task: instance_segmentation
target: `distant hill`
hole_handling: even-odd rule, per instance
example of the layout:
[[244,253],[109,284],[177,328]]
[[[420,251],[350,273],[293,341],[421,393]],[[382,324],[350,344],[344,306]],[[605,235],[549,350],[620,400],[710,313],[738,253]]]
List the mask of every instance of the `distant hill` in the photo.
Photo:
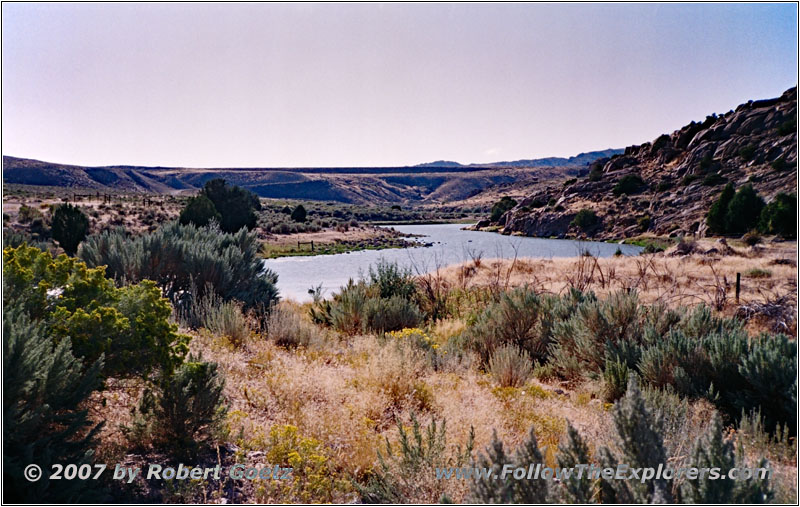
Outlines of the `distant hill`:
[[252,190],[262,197],[312,199],[350,203],[449,202],[466,198],[498,184],[534,181],[576,173],[580,167],[606,152],[593,152],[568,158],[557,158],[489,164],[462,165],[456,162],[442,161],[410,167],[296,168],[216,168],[212,169],[129,166],[114,166],[92,167],[62,164],[8,156],[3,156],[3,181],[7,184],[66,187],[105,191],[161,193],[195,192],[211,179],[220,178]]
[[535,159],[527,159],[512,161],[505,161],[486,163],[474,163],[466,165],[451,161],[439,161],[420,164],[414,167],[512,167],[521,168],[581,166],[590,164],[598,159],[609,157],[622,153],[623,149],[608,149],[604,150],[583,153],[569,158],[554,157]]
[[[664,134],[651,142],[626,148],[623,153],[593,162],[585,173],[565,184],[547,184],[518,200],[518,205],[499,219],[503,232],[545,237],[581,236],[587,234],[599,239],[617,239],[647,233],[676,235],[706,234],[705,216],[726,183],[731,182],[738,188],[749,183],[769,202],[778,192],[794,193],[797,187],[797,87],[774,99],[750,101],[725,114],[708,116],[705,120],[692,123],[670,134]],[[570,224],[582,208],[592,210],[599,219],[587,231]],[[630,192],[620,192],[618,186],[623,179],[633,188]]]

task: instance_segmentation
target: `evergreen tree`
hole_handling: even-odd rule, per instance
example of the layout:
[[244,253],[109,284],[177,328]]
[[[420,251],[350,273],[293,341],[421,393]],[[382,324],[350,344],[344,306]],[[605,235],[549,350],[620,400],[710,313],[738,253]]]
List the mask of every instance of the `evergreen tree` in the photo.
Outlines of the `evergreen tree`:
[[[98,385],[98,375],[102,365],[102,358],[87,369],[72,355],[70,341],[67,337],[54,344],[53,338],[45,332],[44,324],[31,321],[20,305],[5,301],[3,316],[3,468],[4,480],[3,501],[14,503],[60,503],[98,500],[91,481],[75,479],[50,482],[49,477],[53,464],[91,464],[93,456],[92,446],[101,427],[90,423],[85,410],[78,407]],[[24,479],[23,473],[28,464],[38,465],[42,471],[41,478],[34,483]]]
[[89,229],[89,221],[86,215],[77,207],[67,203],[56,207],[53,217],[52,228],[52,234],[55,239],[68,255],[73,256],[76,252],[79,245],[86,237]]
[[759,228],[763,233],[770,234],[778,234],[786,238],[796,238],[797,234],[797,197],[793,194],[789,195],[785,193],[781,192],[765,207],[760,216]]
[[712,232],[718,234],[724,234],[726,231],[726,222],[725,218],[727,213],[728,207],[735,194],[735,191],[732,183],[728,183],[721,194],[717,201],[712,204],[707,216],[707,225]]
[[491,211],[491,221],[496,222],[509,210],[513,208],[517,205],[516,201],[508,196],[504,196],[502,199],[494,204]]
[[183,226],[190,223],[200,227],[208,225],[211,220],[220,221],[221,216],[215,207],[212,201],[204,195],[199,195],[194,197],[190,198],[185,208],[180,213],[179,221]]
[[300,222],[305,222],[307,216],[307,212],[302,204],[300,204],[295,208],[291,214],[292,221]]
[[201,193],[211,201],[221,217],[220,228],[226,232],[233,233],[244,227],[251,229],[256,226],[257,218],[254,212],[262,209],[257,195],[241,187],[228,185],[224,179],[218,178],[207,181]]
[[725,219],[725,228],[727,233],[744,233],[757,227],[761,213],[765,205],[764,201],[756,192],[749,183],[740,189],[729,203]]

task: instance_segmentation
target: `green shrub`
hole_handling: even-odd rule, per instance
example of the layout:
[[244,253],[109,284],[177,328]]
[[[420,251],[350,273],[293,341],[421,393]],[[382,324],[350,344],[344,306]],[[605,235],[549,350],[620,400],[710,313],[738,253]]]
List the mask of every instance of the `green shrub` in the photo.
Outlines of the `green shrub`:
[[613,402],[619,399],[625,394],[630,373],[627,363],[616,358],[612,360],[607,358],[603,374],[603,397],[606,402]]
[[[769,483],[768,477],[761,477],[756,470],[753,478],[737,480],[730,478],[714,480],[704,475],[695,480],[684,481],[680,490],[683,503],[699,504],[744,504],[769,503],[773,496]],[[700,469],[717,467],[723,471],[746,466],[741,448],[735,453],[732,441],[724,439],[724,428],[721,420],[716,414],[707,432],[695,444],[692,454],[692,466]],[[768,463],[762,459],[756,467],[764,468],[768,467]]]
[[207,291],[205,296],[201,300],[199,313],[201,326],[218,336],[224,336],[236,347],[242,346],[251,333],[250,325],[242,310],[241,304],[233,301],[226,302],[214,295],[212,291]]
[[513,199],[505,195],[502,199],[494,204],[491,210],[491,214],[490,218],[492,222],[496,222],[509,210],[516,206],[517,202]]
[[745,234],[742,238],[745,244],[752,247],[762,242],[762,238],[758,232],[754,230],[752,230]]
[[438,502],[443,498],[448,481],[435,478],[436,469],[455,468],[465,465],[471,460],[475,432],[471,429],[469,438],[463,451],[458,445],[448,452],[445,419],[439,425],[434,417],[424,430],[412,412],[410,432],[398,421],[399,442],[395,450],[387,438],[384,452],[378,451],[378,460],[379,466],[364,485],[356,483],[363,503],[405,503],[430,504]]
[[129,237],[119,230],[90,236],[82,246],[79,255],[90,267],[107,266],[106,275],[115,279],[136,282],[146,279],[155,281],[172,303],[182,311],[189,307],[194,299],[203,297],[206,290],[213,288],[214,293],[225,301],[235,299],[242,302],[245,308],[269,308],[277,299],[277,275],[265,268],[259,255],[259,244],[256,235],[243,230],[233,234],[225,233],[214,227],[200,228],[173,222],[143,236]]
[[689,185],[700,178],[700,176],[696,174],[687,174],[682,178],[681,183],[684,187]]
[[707,224],[712,232],[719,234],[725,233],[726,229],[726,216],[729,205],[735,194],[733,183],[728,183],[723,190],[719,198],[712,205],[708,213],[706,220]]
[[669,189],[673,187],[673,183],[669,181],[663,181],[663,180],[657,184],[656,189],[657,192],[664,192]]
[[489,358],[488,365],[489,371],[501,387],[522,387],[529,379],[532,372],[532,362],[527,352],[519,349],[515,345],[507,344],[496,349]]
[[706,175],[701,183],[705,186],[715,186],[720,185],[728,181],[718,173],[714,172]]
[[272,310],[267,321],[267,334],[269,338],[275,341],[275,343],[281,346],[293,348],[298,346],[307,347],[319,341],[321,337],[320,332],[316,326],[304,319],[292,308],[281,303]]
[[584,208],[579,211],[570,223],[570,226],[575,226],[585,231],[590,229],[599,223],[599,218],[592,209]]
[[220,227],[224,232],[233,233],[244,227],[251,229],[256,226],[257,218],[254,212],[262,209],[257,195],[241,187],[228,185],[224,179],[216,178],[206,182],[200,194],[210,200],[221,217]]
[[739,190],[730,202],[725,217],[725,228],[727,233],[742,233],[756,228],[758,224],[762,210],[765,206],[764,200],[758,195],[749,183]]
[[556,323],[553,328],[554,344],[550,349],[556,369],[563,378],[570,380],[587,375],[599,375],[606,365],[606,357],[618,357],[628,363],[635,364],[637,357],[637,350],[635,345],[639,343],[643,316],[636,292],[628,293],[620,291],[612,294],[602,301],[596,299],[593,294],[586,296],[577,306],[571,315]]
[[621,178],[613,188],[612,191],[613,195],[618,197],[622,195],[633,194],[639,191],[644,186],[644,182],[638,174],[627,174]]
[[227,413],[227,408],[223,397],[224,379],[215,363],[202,362],[199,358],[191,357],[171,374],[163,374],[155,390],[146,390],[140,403],[134,412],[134,424],[126,429],[128,434],[141,437],[147,435],[156,448],[167,449],[181,457],[192,457],[200,446],[219,437],[223,422]]
[[30,223],[37,219],[43,219],[44,217],[41,211],[33,207],[30,207],[24,204],[22,204],[19,209],[18,214],[18,219],[19,223],[23,224]]
[[795,194],[788,195],[781,192],[765,207],[761,213],[759,223],[759,229],[766,234],[777,234],[787,238],[796,238],[797,232],[797,198]]
[[296,222],[306,222],[307,213],[305,209],[302,204],[298,204],[291,214],[291,219]]
[[703,157],[700,162],[699,166],[701,170],[706,171],[712,167],[714,163],[713,156],[711,152],[707,152]]
[[650,216],[646,215],[647,216],[640,217],[637,221],[637,223],[641,231],[646,231],[650,227],[652,220]]
[[412,273],[410,268],[400,268],[396,262],[390,262],[382,258],[375,264],[369,267],[367,280],[373,291],[377,291],[377,295],[382,298],[390,298],[396,296],[406,299],[412,299],[416,294],[416,287]]
[[567,187],[576,183],[577,182],[577,178],[572,178],[565,180],[563,184],[564,187]]
[[499,300],[491,305],[478,316],[475,322],[466,332],[465,336],[468,347],[478,353],[483,365],[487,365],[492,354],[503,345],[512,345],[528,353],[533,360],[544,360],[547,356],[547,349],[551,339],[552,316],[548,314],[552,301],[544,301],[531,288],[522,287],[502,294]]
[[[615,406],[612,415],[617,438],[616,446],[620,451],[615,455],[607,448],[602,448],[599,453],[603,467],[614,467],[621,462],[632,468],[657,467],[668,462],[661,435],[662,429],[649,410],[634,378],[630,379],[626,394]],[[601,479],[602,503],[672,503],[671,481],[663,478],[654,478],[648,481],[626,481]]]
[[534,429],[531,427],[528,438],[516,451],[512,457],[505,452],[503,441],[499,440],[495,430],[490,444],[486,449],[486,454],[480,454],[476,466],[482,469],[492,469],[489,476],[483,476],[472,482],[468,499],[468,503],[490,504],[507,504],[511,503],[530,504],[540,504],[545,503],[548,497],[548,480],[516,480],[509,474],[503,475],[503,466],[510,465],[512,469],[523,468],[527,470],[529,466],[544,463],[544,459],[539,449]]
[[[102,361],[93,362],[88,368],[72,355],[69,338],[56,339],[47,332],[42,322],[32,321],[18,301],[12,302],[4,285],[3,328],[3,449],[4,501],[15,503],[46,503],[97,502],[102,500],[91,480],[51,481],[50,476],[53,464],[93,464],[93,449],[103,423],[94,424],[90,421],[83,404],[98,385]],[[30,482],[24,478],[23,471],[30,464],[39,465],[43,472],[39,482]]]
[[200,227],[207,226],[213,220],[220,222],[221,216],[215,207],[212,201],[203,194],[190,198],[186,206],[181,212],[179,218],[179,222],[183,225],[192,224]]
[[359,334],[366,328],[366,317],[364,314],[364,308],[369,298],[366,285],[363,282],[355,283],[350,279],[347,286],[342,287],[339,293],[333,297],[330,308],[330,322],[332,327],[338,331],[351,335]]
[[104,355],[105,360],[103,373],[109,375],[147,374],[156,369],[170,370],[181,362],[187,350],[188,337],[177,334],[177,325],[168,323],[172,308],[154,283],[148,280],[121,288],[116,288],[111,280],[105,278],[103,268],[88,269],[82,261],[62,255],[55,259],[50,253],[22,245],[15,249],[9,248],[4,251],[4,278],[7,284],[4,297],[20,303],[32,320],[44,322],[55,340],[60,341],[69,337],[75,354],[88,362],[93,362]]
[[754,157],[756,150],[756,145],[751,143],[739,149],[739,156],[745,161],[749,161]]
[[779,125],[777,130],[779,135],[784,135],[793,134],[797,132],[797,126],[795,117],[791,117]]
[[89,229],[89,221],[85,214],[77,207],[69,204],[61,204],[55,208],[52,224],[52,233],[53,237],[69,256],[75,255],[79,245],[86,237]]
[[369,298],[363,308],[363,312],[366,329],[380,333],[400,330],[406,328],[413,328],[418,326],[422,321],[424,317],[416,304],[406,299],[399,296],[393,296],[388,298]]
[[757,268],[753,268],[745,272],[745,276],[749,278],[769,278],[772,276],[772,272],[769,270],[761,269]]
[[785,156],[780,156],[782,157],[777,158],[771,162],[770,166],[777,172],[782,172],[790,169],[789,165],[786,163]]

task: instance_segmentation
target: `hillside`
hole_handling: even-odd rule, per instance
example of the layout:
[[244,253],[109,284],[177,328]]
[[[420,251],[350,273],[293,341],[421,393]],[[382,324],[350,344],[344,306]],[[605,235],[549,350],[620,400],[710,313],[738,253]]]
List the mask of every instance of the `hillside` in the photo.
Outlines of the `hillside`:
[[[525,196],[494,225],[485,219],[479,226],[499,225],[501,232],[544,237],[576,237],[589,236],[599,239],[616,239],[635,236],[645,233],[661,235],[706,235],[705,215],[728,181],[738,188],[748,183],[768,202],[779,192],[794,193],[797,185],[797,91],[795,86],[778,98],[748,102],[725,114],[708,116],[703,122],[694,122],[670,134],[664,134],[651,142],[626,148],[623,154],[595,161],[584,175],[560,185],[551,183]],[[598,219],[594,225],[581,229],[571,224],[579,211],[585,209],[592,210]]]
[[569,158],[552,158],[490,164],[463,165],[453,162],[437,162],[411,167],[300,168],[217,168],[213,169],[124,166],[90,167],[60,164],[7,156],[3,156],[3,181],[7,184],[66,187],[104,191],[159,193],[194,192],[210,179],[221,178],[252,190],[262,197],[279,198],[310,199],[362,204],[371,203],[444,203],[468,198],[494,186],[513,183],[535,183],[542,179],[561,179],[568,175],[575,175],[589,163],[613,150],[583,154]]

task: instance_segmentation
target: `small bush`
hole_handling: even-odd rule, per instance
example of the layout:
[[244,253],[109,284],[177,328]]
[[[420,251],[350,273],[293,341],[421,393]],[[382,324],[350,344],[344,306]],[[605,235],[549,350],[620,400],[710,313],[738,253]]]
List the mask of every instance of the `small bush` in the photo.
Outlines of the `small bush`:
[[772,272],[768,270],[756,268],[754,268],[745,272],[745,276],[749,278],[769,278],[772,276]]
[[750,231],[743,236],[742,239],[745,244],[752,247],[762,242],[762,239],[760,235],[757,231]]
[[412,302],[399,296],[393,296],[389,298],[369,298],[363,308],[364,320],[367,329],[376,332],[382,332],[395,331],[407,328],[415,328],[422,322],[423,316],[418,307]]
[[637,221],[637,223],[641,231],[646,231],[650,227],[652,219],[649,215],[645,215],[647,216],[640,217]]
[[219,436],[227,410],[223,396],[224,380],[215,363],[202,362],[199,358],[191,357],[172,374],[164,374],[155,390],[146,390],[139,405],[134,411],[134,424],[126,429],[129,435],[142,437],[148,434],[156,448],[168,449],[182,457],[191,457],[201,445]]
[[631,373],[626,362],[620,360],[616,358],[613,360],[606,360],[605,368],[603,374],[603,397],[606,402],[614,402],[623,396],[626,392],[628,379]]
[[728,181],[718,173],[714,172],[715,173],[710,173],[705,176],[702,182],[703,186],[715,186],[720,185]]
[[315,325],[302,318],[297,312],[286,303],[281,303],[273,309],[267,321],[267,333],[269,338],[275,341],[276,344],[286,347],[296,347],[300,346],[307,347],[319,341],[320,337],[320,331]]
[[590,229],[599,223],[599,219],[593,210],[585,208],[579,211],[570,223],[570,226],[576,226],[582,230],[586,231]]
[[208,292],[202,313],[202,326],[218,336],[225,336],[236,347],[242,346],[250,335],[251,331],[250,325],[247,319],[243,314],[241,304],[234,302],[224,302],[215,297],[212,292]]
[[459,445],[448,450],[446,435],[446,420],[438,424],[434,417],[424,430],[412,412],[410,433],[403,425],[398,422],[399,442],[393,447],[387,437],[384,452],[378,451],[379,466],[366,485],[356,484],[364,503],[401,503],[432,504],[440,501],[446,494],[446,488],[451,481],[435,479],[436,469],[454,468],[467,465],[471,458],[474,439],[474,431],[470,430],[470,435],[463,451]]
[[366,285],[363,282],[355,283],[350,279],[347,286],[343,287],[331,303],[330,310],[330,322],[332,327],[338,331],[351,335],[359,334],[366,328],[366,317],[364,314],[364,308],[369,298]]
[[663,180],[657,184],[656,189],[657,192],[664,192],[668,190],[673,187],[673,183],[669,181],[663,181]]
[[532,362],[527,352],[519,349],[513,345],[508,344],[500,347],[494,351],[489,360],[488,365],[488,369],[501,387],[520,387],[528,381],[532,372]]
[[389,262],[382,258],[375,264],[369,267],[367,280],[371,287],[377,289],[377,295],[381,298],[390,298],[396,296],[406,299],[412,299],[416,293],[416,287],[412,273],[410,268],[402,268],[395,262]]
[[612,191],[613,195],[618,197],[624,195],[633,194],[637,192],[644,186],[644,182],[640,176],[636,174],[627,174],[621,178],[613,188]]
[[548,305],[528,287],[521,287],[505,293],[501,296],[499,301],[491,305],[478,316],[474,324],[466,331],[465,335],[468,346],[479,354],[483,365],[487,365],[492,354],[503,345],[513,345],[529,354],[532,359],[543,360],[547,358],[547,350],[550,340],[550,330],[551,322]]
[[739,156],[745,161],[749,161],[754,157],[756,150],[756,145],[751,143],[739,149]]
[[505,195],[501,200],[495,203],[492,208],[491,213],[490,219],[492,222],[496,222],[509,210],[516,206],[517,202],[513,199]]
[[784,135],[793,134],[797,132],[797,125],[795,117],[791,117],[779,125],[777,130],[779,135]]

